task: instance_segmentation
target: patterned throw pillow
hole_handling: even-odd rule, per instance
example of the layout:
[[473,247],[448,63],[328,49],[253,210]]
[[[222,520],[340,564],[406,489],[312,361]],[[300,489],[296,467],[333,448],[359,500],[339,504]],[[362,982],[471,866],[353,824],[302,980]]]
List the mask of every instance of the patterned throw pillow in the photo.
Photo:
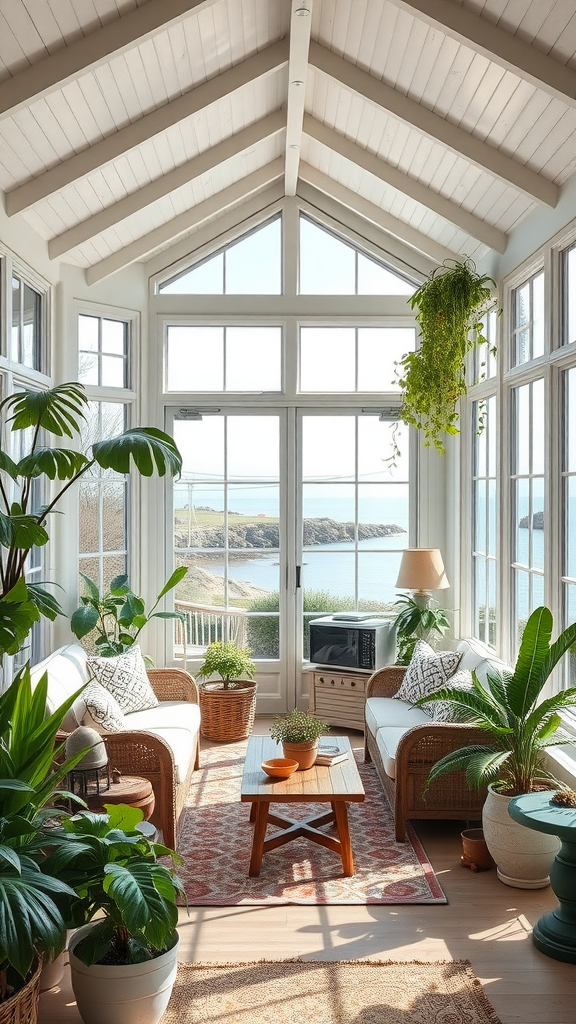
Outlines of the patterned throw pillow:
[[79,724],[93,728],[100,732],[119,732],[125,728],[125,722],[123,712],[115,698],[93,678],[87,685],[81,694],[74,703],[73,708]]
[[125,714],[150,709],[158,706],[158,700],[149,681],[139,645],[135,645],[124,653],[113,657],[88,657],[87,662],[88,672],[114,697]]
[[426,641],[419,640],[416,645],[409,665],[395,698],[414,704],[419,698],[429,695],[446,684],[457,668],[462,656],[461,652],[442,651],[437,653]]
[[[435,701],[425,706],[435,722],[460,722],[465,721],[461,709],[447,701]],[[460,670],[450,677],[447,684],[451,687],[466,691],[473,691],[471,671],[465,670]]]

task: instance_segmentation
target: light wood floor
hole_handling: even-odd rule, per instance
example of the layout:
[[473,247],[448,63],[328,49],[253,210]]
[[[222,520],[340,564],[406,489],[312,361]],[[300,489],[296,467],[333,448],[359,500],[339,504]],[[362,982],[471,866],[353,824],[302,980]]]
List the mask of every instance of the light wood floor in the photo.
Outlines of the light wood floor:
[[[300,957],[307,959],[353,959],[362,958],[431,961],[445,959],[468,959],[484,986],[487,995],[504,1024],[572,1024],[576,1019],[576,965],[561,964],[539,953],[532,944],[531,930],[538,917],[557,903],[551,890],[522,890],[510,888],[499,882],[494,871],[475,874],[461,867],[459,859],[461,822],[420,822],[417,830],[450,903],[444,906],[302,906],[191,908],[188,917],[183,910],[179,925],[182,961],[243,961]],[[66,973],[61,987],[42,995],[39,1024],[77,1024],[80,1020]],[[255,731],[268,732],[269,720],[258,719]],[[360,733],[350,733],[353,747],[363,745]]]

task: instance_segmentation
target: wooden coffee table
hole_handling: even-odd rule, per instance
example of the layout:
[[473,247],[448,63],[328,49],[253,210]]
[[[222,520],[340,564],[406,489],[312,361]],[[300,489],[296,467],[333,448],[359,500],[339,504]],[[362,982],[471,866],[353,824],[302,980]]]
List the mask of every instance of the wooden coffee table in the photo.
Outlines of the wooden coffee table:
[[[274,780],[268,777],[261,768],[261,763],[271,758],[282,756],[282,748],[267,736],[253,736],[249,739],[242,782],[241,801],[252,803],[250,820],[255,822],[249,876],[259,876],[263,854],[300,837],[306,838],[341,855],[344,876],[354,875],[354,867],[347,813],[347,802],[363,802],[365,794],[348,738],[344,737],[330,737],[331,742],[338,742],[340,749],[348,751],[348,759],[331,767],[315,766],[306,771],[297,771],[286,780]],[[271,803],[324,802],[331,804],[331,809],[322,814],[296,820],[270,812]],[[338,838],[320,831],[321,827],[333,821],[337,824]],[[267,836],[267,824],[278,825],[278,830]]]

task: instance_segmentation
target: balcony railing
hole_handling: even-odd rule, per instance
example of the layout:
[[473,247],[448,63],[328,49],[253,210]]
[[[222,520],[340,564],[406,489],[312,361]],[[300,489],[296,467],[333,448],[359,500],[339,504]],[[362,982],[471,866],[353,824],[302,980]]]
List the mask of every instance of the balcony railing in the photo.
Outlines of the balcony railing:
[[176,600],[175,611],[184,613],[184,620],[175,620],[175,641],[176,649],[182,648],[184,655],[192,652],[196,649],[203,650],[212,642],[218,640],[226,641],[233,640],[240,646],[245,646],[246,630],[246,613],[244,609],[230,608],[226,609],[217,607]]

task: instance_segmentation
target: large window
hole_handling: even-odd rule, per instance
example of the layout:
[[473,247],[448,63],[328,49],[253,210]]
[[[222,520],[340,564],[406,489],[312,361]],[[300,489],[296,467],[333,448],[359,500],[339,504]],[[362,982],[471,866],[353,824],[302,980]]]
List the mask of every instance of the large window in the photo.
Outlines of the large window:
[[10,349],[10,357],[12,361],[34,370],[42,370],[43,350],[43,296],[33,288],[20,276],[12,274],[12,319]]
[[472,562],[472,602],[473,634],[491,646],[496,646],[496,591],[497,545],[496,527],[497,517],[497,420],[496,397],[492,396],[488,400],[476,401],[473,405],[473,456],[472,479],[473,539]]
[[[114,577],[127,571],[127,479],[111,470],[104,470],[96,464],[79,482],[79,570],[91,578],[101,589],[107,587]],[[83,449],[87,451],[94,442],[114,437],[127,427],[127,407],[121,403],[90,402],[82,434]]]
[[78,380],[88,386],[123,388],[128,387],[128,354],[129,324],[124,321],[96,315],[80,314],[78,318],[78,351],[79,357]]
[[[562,600],[563,622],[566,626],[576,621],[576,366],[563,373],[564,382],[563,392],[564,426],[562,468],[563,502],[562,559]],[[576,655],[572,651],[566,667],[564,680],[566,685],[576,686]]]
[[396,365],[407,352],[415,350],[415,329],[398,327],[302,326],[300,332],[300,392],[384,392],[399,391]]
[[544,272],[541,271],[516,288],[513,293],[513,331],[512,362],[516,365],[528,362],[544,354]]
[[174,392],[277,392],[282,390],[282,329],[277,326],[243,326],[235,325],[223,326],[188,324],[184,325],[169,325],[167,329],[166,358],[166,391]]
[[538,380],[513,389],[513,422],[514,456],[511,503],[514,510],[512,525],[512,564],[516,635],[519,639],[530,613],[544,602],[544,547],[545,525],[544,494],[544,380]]

